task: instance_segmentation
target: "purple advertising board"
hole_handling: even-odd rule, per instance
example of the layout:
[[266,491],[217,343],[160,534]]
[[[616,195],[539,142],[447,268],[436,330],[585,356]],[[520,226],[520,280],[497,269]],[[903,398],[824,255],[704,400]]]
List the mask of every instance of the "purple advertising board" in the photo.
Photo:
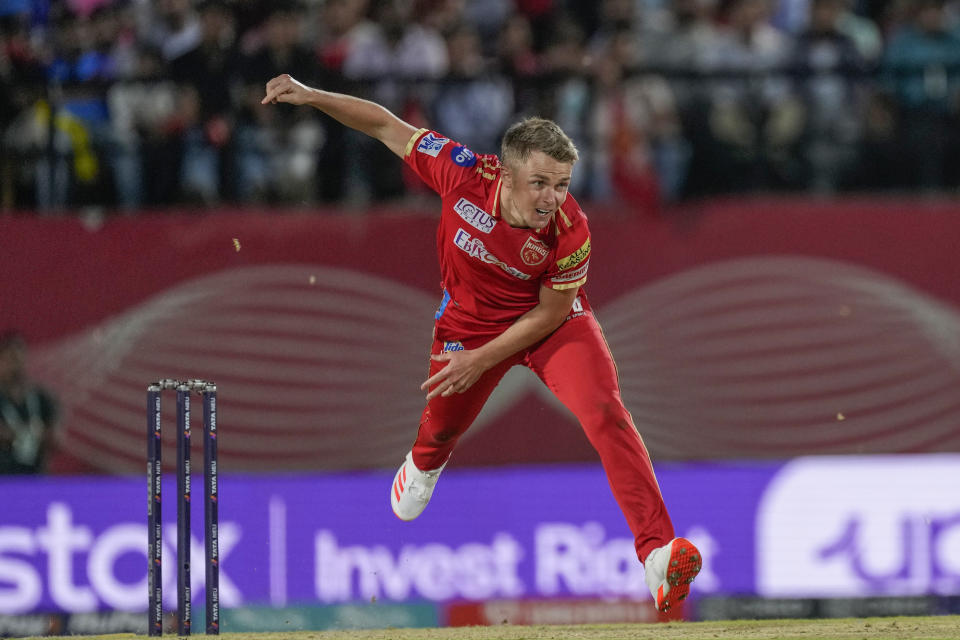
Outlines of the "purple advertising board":
[[[393,473],[221,476],[220,590],[221,606],[323,604],[362,602],[443,602],[565,597],[649,599],[626,523],[613,499],[602,469],[593,465],[459,470],[452,466],[444,474],[429,508],[415,522],[403,523],[390,512],[388,495]],[[785,463],[659,465],[656,471],[678,535],[690,537],[702,550],[705,568],[694,585],[693,596],[747,594],[781,596],[901,594],[960,592],[960,456],[938,455],[889,458],[803,458]],[[146,479],[137,477],[0,478],[0,614],[52,611],[146,610]],[[167,608],[175,606],[175,490],[172,476],[164,484],[164,597]],[[194,518],[193,565],[202,566],[202,519]],[[193,598],[203,602],[202,571],[193,571]],[[908,496],[922,482],[926,492],[919,500]]]

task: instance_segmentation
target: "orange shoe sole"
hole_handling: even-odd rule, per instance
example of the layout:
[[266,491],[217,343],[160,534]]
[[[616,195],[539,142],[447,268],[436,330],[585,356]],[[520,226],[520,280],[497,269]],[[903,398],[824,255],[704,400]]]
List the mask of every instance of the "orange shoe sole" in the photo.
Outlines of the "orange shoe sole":
[[669,611],[673,603],[684,600],[689,594],[691,584],[702,568],[702,558],[698,548],[685,538],[678,538],[673,541],[665,579],[670,588],[665,596],[663,592],[664,590],[663,584],[659,587],[657,597],[657,609],[662,612]]

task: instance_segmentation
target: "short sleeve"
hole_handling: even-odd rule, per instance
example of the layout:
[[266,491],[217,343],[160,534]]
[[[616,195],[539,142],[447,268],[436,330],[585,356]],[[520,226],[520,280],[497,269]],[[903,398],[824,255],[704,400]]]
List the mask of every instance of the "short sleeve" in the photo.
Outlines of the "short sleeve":
[[544,275],[542,281],[544,285],[556,290],[563,290],[582,286],[586,283],[591,251],[591,240],[586,217],[576,204],[570,197],[557,214],[557,225],[558,241],[556,259]]
[[420,129],[410,139],[404,151],[403,159],[428,186],[442,196],[446,194],[464,181],[473,173],[478,158],[470,149],[431,130]]

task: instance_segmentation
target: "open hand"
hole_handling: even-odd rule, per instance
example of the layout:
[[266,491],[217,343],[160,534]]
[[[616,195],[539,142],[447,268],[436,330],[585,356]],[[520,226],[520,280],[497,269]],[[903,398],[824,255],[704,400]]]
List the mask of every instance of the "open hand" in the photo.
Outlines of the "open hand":
[[462,350],[460,351],[450,351],[439,354],[431,354],[431,359],[435,361],[444,361],[449,362],[446,366],[428,379],[420,386],[421,390],[425,391],[429,390],[426,398],[428,402],[438,396],[449,396],[455,393],[463,393],[472,386],[489,367],[476,350]]
[[273,78],[267,82],[266,86],[265,97],[262,99],[261,104],[275,104],[279,102],[297,105],[303,105],[309,100],[312,90],[308,87],[298,81],[288,74],[283,74]]

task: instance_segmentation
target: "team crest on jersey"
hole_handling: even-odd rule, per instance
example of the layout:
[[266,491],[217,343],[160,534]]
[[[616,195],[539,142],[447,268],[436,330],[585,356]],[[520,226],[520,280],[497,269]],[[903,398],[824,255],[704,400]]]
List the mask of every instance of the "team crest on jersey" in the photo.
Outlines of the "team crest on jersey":
[[438,155],[442,149],[449,141],[449,139],[439,136],[431,132],[430,132],[422,137],[417,147],[417,151],[433,157],[438,157]]
[[549,248],[542,241],[532,236],[527,239],[521,250],[521,258],[524,263],[531,266],[539,265],[545,260],[549,253]]

